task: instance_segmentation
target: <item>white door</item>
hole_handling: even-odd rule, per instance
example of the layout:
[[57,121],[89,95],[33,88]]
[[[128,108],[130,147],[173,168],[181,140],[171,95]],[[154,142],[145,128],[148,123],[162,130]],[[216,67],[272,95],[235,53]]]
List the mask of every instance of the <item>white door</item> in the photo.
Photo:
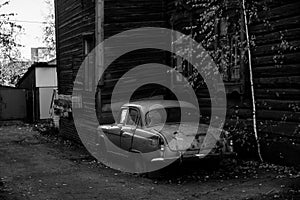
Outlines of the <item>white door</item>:
[[49,119],[51,118],[50,114],[49,110],[50,111],[51,102],[54,89],[57,89],[55,88],[39,88],[39,96],[40,114],[40,119]]

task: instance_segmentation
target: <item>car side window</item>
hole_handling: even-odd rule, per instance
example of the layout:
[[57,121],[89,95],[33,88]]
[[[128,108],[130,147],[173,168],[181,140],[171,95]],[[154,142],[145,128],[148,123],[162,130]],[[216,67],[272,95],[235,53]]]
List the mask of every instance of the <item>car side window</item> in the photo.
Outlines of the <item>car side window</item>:
[[123,109],[122,111],[121,109],[120,119],[119,123],[122,124],[126,123],[125,122],[128,111],[128,109]]
[[139,115],[139,113],[137,109],[130,108],[129,110],[129,114],[126,121],[126,125],[131,126],[141,126]]

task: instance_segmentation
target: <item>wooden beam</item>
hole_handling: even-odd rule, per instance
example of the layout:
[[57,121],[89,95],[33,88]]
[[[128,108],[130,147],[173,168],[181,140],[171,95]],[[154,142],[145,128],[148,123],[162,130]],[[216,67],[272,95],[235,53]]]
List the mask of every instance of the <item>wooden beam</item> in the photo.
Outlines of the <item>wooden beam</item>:
[[[95,1],[96,7],[95,5],[96,9],[96,24],[95,22],[96,28],[95,34],[96,42],[96,60],[95,79],[96,83],[94,84],[99,85],[97,84],[103,85],[103,80],[100,75],[104,72],[104,48],[102,45],[98,45],[101,44],[104,40],[104,0],[97,0]],[[101,82],[99,82],[100,80],[101,78]]]

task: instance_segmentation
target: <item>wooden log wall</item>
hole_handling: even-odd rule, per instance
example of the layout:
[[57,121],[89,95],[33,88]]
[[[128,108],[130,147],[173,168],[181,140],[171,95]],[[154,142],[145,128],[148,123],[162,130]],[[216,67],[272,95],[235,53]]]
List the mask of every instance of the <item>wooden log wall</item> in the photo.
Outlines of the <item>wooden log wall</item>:
[[[252,116],[251,109],[251,103],[249,95],[237,92],[241,86],[240,84],[226,82],[225,87],[227,94],[227,113],[225,125],[225,128],[230,131],[234,135],[234,139],[238,142],[237,146],[242,146],[241,148],[238,149],[239,153],[249,156],[249,152],[254,149],[252,143],[251,145],[245,144],[243,147],[242,144],[244,139],[249,140],[249,137],[253,136],[252,132],[251,121]],[[204,12],[204,8],[201,8],[201,6],[194,6],[190,13],[181,11],[177,12],[178,9],[173,1],[169,1],[168,6],[168,14],[171,20],[174,29],[178,31],[182,32],[186,34],[191,34],[183,28],[191,26],[191,18],[194,24],[200,13]],[[203,122],[208,123],[211,115],[211,102],[212,98],[209,93],[205,83],[196,90],[197,93],[200,110],[203,120]],[[227,4],[228,8],[227,10],[228,14],[235,11],[236,8],[239,3],[231,1],[231,4]],[[201,35],[197,35],[196,41],[201,43],[206,36],[205,34]],[[203,3],[205,1],[195,1],[194,4],[195,5]],[[242,78],[246,75],[246,71],[241,75]],[[240,19],[236,19],[237,21]]]
[[268,23],[258,22],[251,26],[250,32],[255,38],[255,46],[253,49],[254,64],[253,68],[258,111],[257,115],[259,124],[259,131],[260,137],[264,138],[263,143],[263,147],[266,159],[275,159],[280,162],[300,164],[300,160],[299,156],[300,150],[300,83],[300,12],[300,2],[296,0],[290,0],[286,1],[278,0],[274,0],[267,4],[267,10],[259,12],[259,20],[263,19]]
[[[132,0],[124,1],[106,0],[104,4],[104,37],[105,39],[131,29],[149,27],[167,27],[167,22],[165,14],[165,0]],[[167,78],[160,74],[153,74],[149,68],[148,76],[131,78],[131,80],[119,79],[130,69],[143,64],[154,63],[158,63],[165,64],[167,61],[167,56],[163,51],[156,49],[144,49],[128,53],[120,57],[109,66],[105,73],[104,84],[99,89],[101,92],[101,105],[102,109],[100,117],[100,123],[107,123],[112,122],[112,116],[110,110],[106,109],[110,107],[111,101],[111,95],[114,87],[118,81],[123,81],[125,82],[130,81],[132,85],[136,84],[133,80],[137,78],[145,80],[153,78],[165,80]],[[137,35],[133,34],[124,36],[124,35],[120,38],[120,42],[117,46],[109,47],[105,47],[104,61],[118,52],[118,48],[124,48],[124,41],[131,42],[133,47],[139,47],[145,45],[149,42],[159,42],[159,38],[143,38]],[[131,98],[136,99],[149,97],[155,90],[161,90],[154,85],[148,85],[135,92],[136,95]],[[125,93],[132,93],[135,91],[129,91],[125,87],[122,92]],[[119,101],[122,101],[122,94],[118,92]],[[155,94],[158,94],[162,91],[159,91]]]
[[[299,156],[294,156],[300,153],[300,92],[299,88],[300,80],[300,49],[299,51],[300,25],[299,21],[300,15],[299,8],[300,2],[296,0],[290,0],[286,1],[278,0],[268,1],[265,11],[259,10],[259,16],[260,22],[251,25],[250,30],[252,36],[255,37],[255,47],[253,53],[255,91],[257,102],[258,131],[263,143],[263,152],[267,160],[275,161],[287,164],[300,164]],[[251,141],[255,143],[253,135],[252,109],[251,102],[249,80],[246,79],[246,93],[242,95],[232,94],[228,93],[227,120],[226,118],[225,128],[233,133],[240,146],[238,151],[247,156],[251,151],[255,150],[255,146],[251,145],[243,144],[243,140]],[[210,116],[211,112],[210,105],[210,99],[208,91],[204,88],[197,91],[200,107],[201,114],[205,116]],[[168,5],[168,13],[172,19],[177,22],[177,30],[189,24],[188,19],[189,15],[184,16],[180,16],[174,11],[175,7],[171,0]],[[249,77],[247,69],[243,76]],[[225,88],[231,87],[227,83]]]

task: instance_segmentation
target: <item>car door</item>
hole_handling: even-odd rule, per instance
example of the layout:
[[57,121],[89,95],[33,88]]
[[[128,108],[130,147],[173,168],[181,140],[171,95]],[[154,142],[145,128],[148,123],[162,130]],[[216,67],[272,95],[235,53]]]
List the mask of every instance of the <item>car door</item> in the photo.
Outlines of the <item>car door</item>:
[[134,135],[136,130],[140,125],[140,113],[138,109],[136,108],[131,107],[130,109],[129,107],[129,112],[128,112],[125,124],[122,128],[121,131],[121,147],[122,149],[127,151],[131,151],[132,143]]
[[106,128],[105,130],[106,136],[110,141],[112,145],[113,146],[107,146],[109,147],[107,150],[112,153],[119,154],[118,148],[121,148],[121,144],[120,143],[122,130],[125,124],[126,119],[128,114],[128,108],[122,108],[120,113],[119,118],[116,123],[111,126]]

